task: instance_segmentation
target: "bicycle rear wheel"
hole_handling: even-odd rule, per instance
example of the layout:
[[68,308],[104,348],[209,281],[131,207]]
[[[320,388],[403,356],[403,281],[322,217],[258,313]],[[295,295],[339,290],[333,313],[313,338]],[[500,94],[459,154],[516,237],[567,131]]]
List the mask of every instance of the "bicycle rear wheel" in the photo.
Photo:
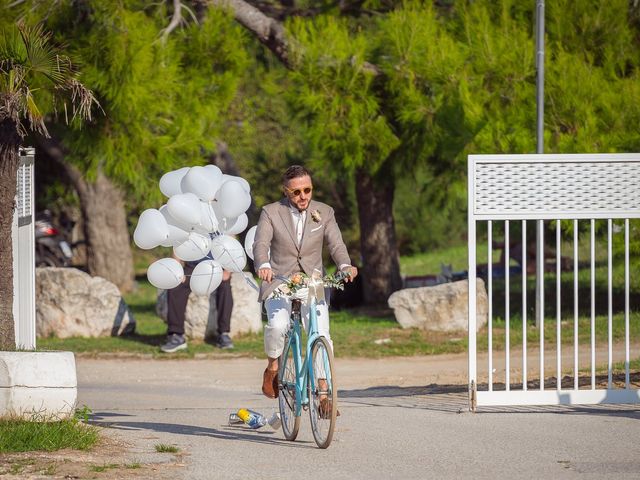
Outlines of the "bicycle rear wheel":
[[312,430],[314,438],[319,448],[327,448],[331,443],[335,427],[337,414],[337,389],[335,385],[335,380],[333,366],[333,356],[332,349],[327,339],[320,336],[313,344],[311,356],[311,373],[312,377],[308,385],[310,404],[309,410]]
[[292,349],[287,337],[285,341],[285,349],[279,359],[279,372],[278,376],[279,382],[279,389],[278,393],[279,407],[283,432],[286,440],[294,441],[298,434],[300,423],[300,417],[295,415],[296,409],[295,401],[296,395],[296,375],[294,358]]

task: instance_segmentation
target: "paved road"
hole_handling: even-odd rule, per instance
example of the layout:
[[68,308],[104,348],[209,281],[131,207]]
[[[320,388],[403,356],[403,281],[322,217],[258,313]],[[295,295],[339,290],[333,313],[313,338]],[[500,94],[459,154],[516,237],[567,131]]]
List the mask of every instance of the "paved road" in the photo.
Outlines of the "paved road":
[[[317,470],[323,478],[341,479],[510,478],[640,478],[640,407],[545,407],[526,410],[514,408],[489,409],[477,414],[468,413],[465,389],[466,354],[377,360],[337,360],[340,383],[340,413],[335,439],[329,450],[317,450],[310,431],[308,417],[304,415],[299,440],[293,443],[282,440],[282,434],[265,427],[259,431],[227,426],[228,414],[240,407],[247,407],[269,414],[276,410],[276,402],[262,397],[259,388],[264,361],[249,359],[178,360],[78,359],[79,402],[92,408],[97,423],[108,426],[107,434],[132,444],[131,459],[143,462],[166,462],[166,468],[158,468],[158,477],[209,479],[268,479],[297,478]],[[182,455],[156,454],[153,447],[160,442],[179,446]]]

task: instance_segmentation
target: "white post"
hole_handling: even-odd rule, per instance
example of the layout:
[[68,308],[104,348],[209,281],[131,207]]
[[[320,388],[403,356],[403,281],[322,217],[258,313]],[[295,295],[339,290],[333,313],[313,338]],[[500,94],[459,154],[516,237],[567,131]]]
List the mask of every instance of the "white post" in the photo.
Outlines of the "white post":
[[488,233],[488,271],[487,284],[488,306],[488,387],[489,391],[493,391],[493,348],[492,325],[493,310],[492,305],[492,299],[493,295],[492,284],[493,271],[492,270],[493,252],[492,229],[493,223],[490,219],[487,223]]
[[527,250],[526,246],[527,246],[526,220],[522,220],[522,225],[522,326],[523,330],[522,351],[522,378],[523,390],[527,391]]
[[470,158],[468,166],[468,331],[469,335],[468,356],[469,382],[469,407],[470,411],[475,411],[475,398],[477,386],[477,368],[476,363],[477,359],[476,344],[476,222],[474,214],[474,185],[473,162]]
[[556,350],[557,390],[561,390],[562,367],[561,366],[561,223],[559,219],[556,222],[556,311]]
[[510,253],[509,220],[505,220],[504,233],[504,242],[505,262],[504,266],[505,270],[505,387],[508,392],[510,389],[510,273],[509,269],[510,259]]
[[[540,154],[544,154],[544,70],[545,44],[544,40],[545,30],[545,4],[544,0],[537,0],[536,13],[536,58],[537,76],[536,80],[537,94],[536,98],[537,112],[537,146],[536,153]],[[541,310],[544,310],[543,287],[544,266],[538,261],[536,271],[536,326],[540,327]],[[538,222],[536,232],[536,244],[537,258],[541,258],[544,254],[543,237],[541,229],[544,225]]]
[[579,273],[578,256],[578,220],[574,220],[573,224],[574,234],[574,389],[578,391],[579,384],[578,339],[578,310],[579,306],[578,299]]
[[35,150],[31,148],[21,149],[17,179],[16,209],[14,213],[12,233],[13,251],[13,270],[14,298],[13,311],[15,330],[16,349],[31,350],[36,349],[35,320],[35,280],[34,197],[34,158]]
[[630,339],[629,324],[629,221],[628,217],[625,221],[625,266],[625,388],[629,390],[630,375],[629,364],[630,358],[629,343]]

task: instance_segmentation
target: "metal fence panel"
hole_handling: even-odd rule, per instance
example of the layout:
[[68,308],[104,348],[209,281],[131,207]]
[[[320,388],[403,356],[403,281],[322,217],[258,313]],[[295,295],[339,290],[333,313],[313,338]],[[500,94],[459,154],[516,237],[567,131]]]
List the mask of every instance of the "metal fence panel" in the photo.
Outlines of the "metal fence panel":
[[[486,373],[479,377],[476,319],[476,293],[474,288],[469,288],[469,397],[471,410],[483,405],[521,405],[599,403],[640,403],[639,390],[630,386],[630,336],[629,219],[640,219],[640,154],[602,154],[562,155],[546,154],[542,155],[470,155],[468,166],[468,238],[469,280],[477,276],[477,232],[486,230],[488,248],[487,265],[488,312]],[[597,252],[606,251],[606,297],[606,314],[606,388],[597,388],[596,372],[596,221],[606,220],[606,248]],[[613,307],[614,235],[624,235],[624,352],[614,352]],[[538,313],[539,345],[537,353],[527,345],[527,306],[537,302],[527,302],[527,286],[540,283],[538,303],[541,312],[545,311],[545,287],[549,296],[555,295],[555,302],[547,302],[547,309],[555,309],[554,315],[546,317],[546,322],[554,322],[555,345],[545,343],[545,314]],[[554,252],[535,259],[543,273],[534,283],[527,280],[528,250],[527,221],[532,221],[556,233],[546,240],[540,235],[540,242]],[[579,305],[579,226],[587,226],[588,234],[583,235],[590,253],[587,266],[590,299],[581,313]],[[587,384],[580,385],[579,313],[587,317],[590,331],[582,351],[588,348],[590,355],[582,357],[583,366],[588,362]],[[511,335],[519,333],[512,325],[512,316],[521,312],[522,321],[521,361],[517,352],[512,355]],[[625,378],[624,387],[616,387],[613,381],[614,357],[624,358]],[[496,334],[496,310],[501,304],[504,309],[500,334],[504,339],[504,356],[495,354],[494,349],[501,339]],[[521,299],[512,289],[511,257],[520,263]],[[493,265],[494,243],[502,224],[504,263]],[[573,287],[572,320],[563,309],[562,291],[566,291]],[[573,232],[572,239],[561,230],[561,220],[572,220]],[[510,228],[521,227],[520,254],[511,255],[512,247],[517,248],[518,237]],[[495,280],[496,270],[503,271],[504,287],[499,292]],[[545,279],[544,270],[547,260],[555,263],[552,269],[547,268],[548,276],[555,275],[555,283]],[[562,257],[563,242],[573,244],[565,252],[574,258]],[[573,275],[573,282],[563,283],[563,265],[567,276]],[[538,356],[538,368],[529,356]],[[505,296],[496,300],[498,293]],[[574,335],[568,336],[571,327]]]

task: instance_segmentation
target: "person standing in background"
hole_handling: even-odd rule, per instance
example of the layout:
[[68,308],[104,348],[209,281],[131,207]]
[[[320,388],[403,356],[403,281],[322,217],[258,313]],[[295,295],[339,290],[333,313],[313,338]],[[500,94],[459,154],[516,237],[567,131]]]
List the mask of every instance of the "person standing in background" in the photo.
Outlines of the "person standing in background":
[[[198,262],[185,262],[184,267],[185,281],[176,287],[167,291],[167,340],[159,349],[165,353],[173,353],[187,348],[187,342],[185,338],[185,327],[186,308],[191,290],[186,279],[193,271]],[[224,270],[222,281],[214,293],[216,297],[217,321],[217,334],[214,344],[218,347],[224,349],[232,349],[234,346],[229,334],[231,317],[233,306],[233,299],[231,287],[231,272]]]

